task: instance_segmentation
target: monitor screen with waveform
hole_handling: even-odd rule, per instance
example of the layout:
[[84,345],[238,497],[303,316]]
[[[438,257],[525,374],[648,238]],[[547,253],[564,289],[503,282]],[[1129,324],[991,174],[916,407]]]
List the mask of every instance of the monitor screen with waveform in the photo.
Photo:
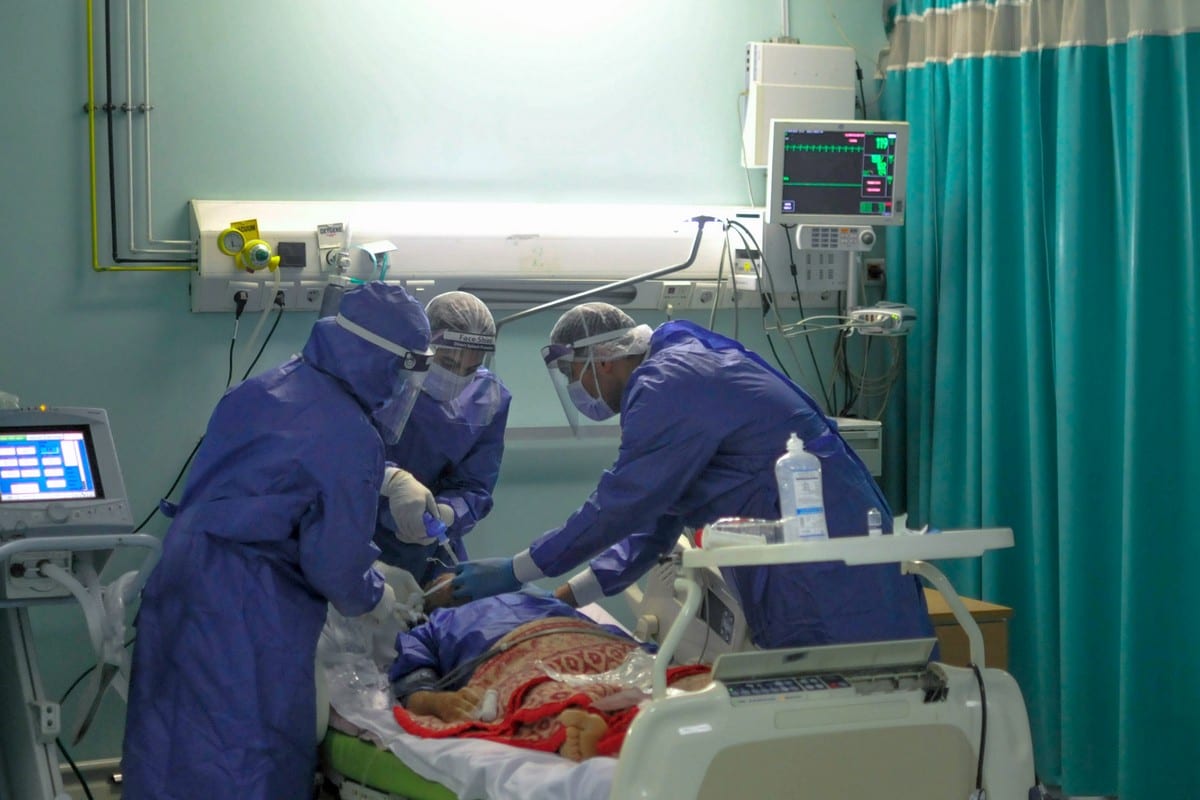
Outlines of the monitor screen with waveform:
[[907,162],[908,124],[900,122],[866,120],[854,121],[817,120],[772,120],[771,159],[768,171],[767,221],[771,223],[841,225],[902,225],[904,220]]

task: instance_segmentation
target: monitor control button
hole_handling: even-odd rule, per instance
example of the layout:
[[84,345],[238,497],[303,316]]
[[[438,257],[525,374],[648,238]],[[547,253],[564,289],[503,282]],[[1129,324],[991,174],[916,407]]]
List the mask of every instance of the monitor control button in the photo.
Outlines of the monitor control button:
[[70,516],[69,510],[61,504],[54,503],[47,506],[46,513],[50,521],[57,523],[63,523],[67,522]]

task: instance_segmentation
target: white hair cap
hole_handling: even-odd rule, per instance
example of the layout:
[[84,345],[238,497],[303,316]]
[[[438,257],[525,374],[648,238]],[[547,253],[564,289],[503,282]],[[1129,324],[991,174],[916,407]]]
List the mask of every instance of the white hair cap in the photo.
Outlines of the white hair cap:
[[607,303],[593,302],[579,305],[567,311],[558,320],[551,332],[551,344],[566,344],[575,348],[577,358],[584,358],[590,355],[600,361],[648,353],[652,329],[647,325],[639,325],[624,311]]

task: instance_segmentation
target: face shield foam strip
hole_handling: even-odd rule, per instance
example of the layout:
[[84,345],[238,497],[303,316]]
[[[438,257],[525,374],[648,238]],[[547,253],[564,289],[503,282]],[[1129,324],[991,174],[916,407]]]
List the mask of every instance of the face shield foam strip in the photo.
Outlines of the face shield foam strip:
[[445,330],[434,335],[431,346],[435,348],[447,348],[464,349],[494,352],[496,339],[495,335],[467,333],[450,330]]

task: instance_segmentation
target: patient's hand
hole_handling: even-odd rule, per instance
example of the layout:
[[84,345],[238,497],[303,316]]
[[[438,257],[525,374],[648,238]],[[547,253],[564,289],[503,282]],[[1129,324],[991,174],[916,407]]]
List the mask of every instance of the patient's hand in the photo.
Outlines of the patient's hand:
[[469,721],[474,719],[483,695],[479,690],[469,687],[465,687],[454,692],[424,691],[415,692],[407,698],[406,708],[413,713],[434,716],[445,722]]

